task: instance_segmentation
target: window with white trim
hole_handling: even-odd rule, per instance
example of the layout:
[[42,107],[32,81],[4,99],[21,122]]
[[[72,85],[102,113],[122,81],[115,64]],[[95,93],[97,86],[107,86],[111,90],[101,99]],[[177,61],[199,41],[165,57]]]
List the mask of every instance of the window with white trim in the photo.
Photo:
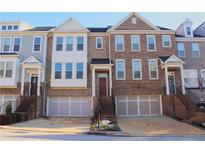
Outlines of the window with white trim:
[[186,27],[186,34],[187,36],[191,36],[192,32],[191,34],[191,27],[187,26],[189,27]]
[[21,38],[19,37],[14,37],[13,40],[13,51],[16,52],[20,52],[21,42]]
[[163,47],[171,47],[171,39],[170,35],[162,35]]
[[60,63],[55,63],[55,79],[61,79],[62,69],[62,64]]
[[177,43],[178,56],[181,57],[185,57],[185,48],[184,43]]
[[34,39],[33,51],[36,52],[40,52],[41,50],[41,44],[42,40],[41,36],[35,36]]
[[0,78],[3,78],[4,76],[4,68],[5,62],[0,62]]
[[149,77],[152,81],[154,79],[158,79],[158,66],[157,59],[150,59],[148,60],[149,66]]
[[197,43],[192,43],[192,53],[193,57],[200,57],[200,53],[199,44]]
[[7,26],[3,25],[2,28],[2,30],[6,30],[7,28]]
[[2,37],[0,37],[0,53],[2,50],[2,45],[3,43],[2,44],[2,40],[3,42]]
[[4,37],[3,40],[3,52],[9,52],[11,47],[11,38],[7,37]]
[[13,29],[16,30],[18,30],[18,25],[14,25]]
[[73,37],[72,36],[68,36],[67,38],[66,36],[66,51],[73,51]]
[[77,72],[76,77],[78,79],[83,79],[83,63],[78,63],[76,64],[77,70],[77,71],[76,74]]
[[103,37],[96,37],[96,49],[102,49],[103,47]]
[[56,51],[62,51],[63,49],[63,37],[59,36],[57,37],[56,38]]
[[66,79],[72,79],[72,63],[66,63]]
[[12,30],[12,27],[14,26],[9,25],[8,28],[8,30]]
[[132,64],[133,78],[135,80],[141,80],[142,78],[142,72],[141,59],[134,59],[132,60]]
[[131,35],[131,49],[133,52],[138,51],[140,51],[140,40],[139,35]]
[[116,35],[115,38],[115,51],[119,52],[123,52],[124,50],[124,36],[120,35]]
[[0,62],[0,78],[12,78],[13,70],[13,62],[8,62],[10,61],[6,62]]
[[125,60],[123,59],[117,59],[116,62],[116,79],[119,80],[125,80]]
[[82,36],[78,36],[77,39],[77,51],[83,51],[84,49],[84,37]]
[[156,51],[156,43],[155,36],[153,35],[147,35],[147,47],[148,51]]

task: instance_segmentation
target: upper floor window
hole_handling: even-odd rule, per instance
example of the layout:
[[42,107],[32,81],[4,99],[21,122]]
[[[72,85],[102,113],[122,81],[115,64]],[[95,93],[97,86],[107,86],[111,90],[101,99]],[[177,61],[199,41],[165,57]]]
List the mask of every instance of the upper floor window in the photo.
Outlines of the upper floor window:
[[162,38],[163,43],[163,47],[171,47],[171,39],[169,35],[163,35]]
[[192,51],[193,57],[200,57],[200,53],[199,44],[197,43],[192,43]]
[[121,59],[117,59],[116,62],[116,79],[119,80],[125,80],[125,60]]
[[140,39],[138,35],[131,35],[131,50],[134,51],[140,51]]
[[66,63],[66,79],[72,79],[72,63]]
[[149,59],[148,64],[149,62],[149,78],[152,79],[158,79],[158,66],[157,59]]
[[2,26],[2,30],[6,30],[7,26]]
[[33,51],[36,52],[42,51],[41,50],[41,40],[42,42],[41,36],[35,36],[34,39]]
[[79,79],[83,79],[83,63],[77,63],[77,71],[76,78]]
[[9,52],[11,47],[11,38],[7,37],[3,38],[3,51],[5,52]]
[[14,37],[13,42],[13,51],[15,52],[19,52],[20,51],[21,39],[20,37]]
[[102,49],[103,47],[103,37],[96,37],[96,49]]
[[14,25],[13,29],[16,30],[18,30],[18,25]]
[[78,36],[77,39],[77,51],[83,51],[84,49],[84,37],[82,36]]
[[62,51],[63,49],[63,37],[57,37],[56,40],[56,51]]
[[137,80],[142,79],[142,75],[141,60],[139,59],[133,59],[132,62],[133,78],[135,80]]
[[55,79],[61,79],[62,65],[61,63],[56,63],[55,66]]
[[191,27],[186,27],[186,34],[187,36],[191,36]]
[[73,51],[73,37],[69,36],[66,38],[66,51]]
[[0,78],[12,78],[13,66],[13,62],[0,62]]
[[116,35],[115,38],[115,51],[121,52],[124,51],[124,37],[120,35]]
[[2,50],[2,37],[0,37],[0,53]]
[[177,46],[178,52],[178,56],[181,57],[185,57],[185,50],[184,43],[178,43]]
[[10,24],[8,27],[8,30],[12,30],[12,26]]
[[148,35],[147,38],[147,45],[148,51],[156,51],[156,45],[155,36],[153,35]]

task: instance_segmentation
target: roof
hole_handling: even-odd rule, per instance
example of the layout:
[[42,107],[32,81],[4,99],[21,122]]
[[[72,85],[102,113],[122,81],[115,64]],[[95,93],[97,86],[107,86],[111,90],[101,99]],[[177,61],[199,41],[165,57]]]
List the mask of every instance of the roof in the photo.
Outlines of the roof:
[[0,55],[17,55],[17,53],[0,53]]
[[[97,59],[93,58],[92,60],[91,58],[91,64],[110,64],[110,62],[109,58],[105,58]],[[112,62],[111,61],[111,63],[112,63]]]
[[169,56],[159,56],[160,60],[162,60],[164,62],[171,57]]
[[91,32],[108,32],[106,31],[110,28],[106,27],[88,27],[90,28],[86,28]]
[[[204,36],[193,34],[193,37],[204,37]],[[177,37],[185,37],[185,36],[177,34],[174,35]],[[189,36],[189,38],[190,38],[190,37]]]
[[167,27],[155,26],[161,30],[171,30],[173,29],[165,28]]
[[36,27],[31,29],[25,30],[28,31],[48,31],[56,27],[52,26],[44,26],[42,27]]
[[197,27],[194,31],[195,31],[200,28],[204,23],[205,25],[205,21]]

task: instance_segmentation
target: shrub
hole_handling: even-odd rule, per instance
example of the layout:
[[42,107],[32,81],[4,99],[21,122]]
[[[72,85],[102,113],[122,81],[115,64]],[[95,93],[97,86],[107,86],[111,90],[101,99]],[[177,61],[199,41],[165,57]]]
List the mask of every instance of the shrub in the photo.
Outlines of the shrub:
[[11,115],[12,113],[12,108],[10,100],[8,104],[9,105],[7,105],[5,110],[6,114],[7,115]]

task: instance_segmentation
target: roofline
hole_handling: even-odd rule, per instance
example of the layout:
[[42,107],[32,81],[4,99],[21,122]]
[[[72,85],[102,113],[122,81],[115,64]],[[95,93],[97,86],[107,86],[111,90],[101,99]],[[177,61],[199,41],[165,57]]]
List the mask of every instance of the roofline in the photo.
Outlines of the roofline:
[[196,30],[198,30],[204,23],[205,25],[205,21],[199,25],[193,32]]

